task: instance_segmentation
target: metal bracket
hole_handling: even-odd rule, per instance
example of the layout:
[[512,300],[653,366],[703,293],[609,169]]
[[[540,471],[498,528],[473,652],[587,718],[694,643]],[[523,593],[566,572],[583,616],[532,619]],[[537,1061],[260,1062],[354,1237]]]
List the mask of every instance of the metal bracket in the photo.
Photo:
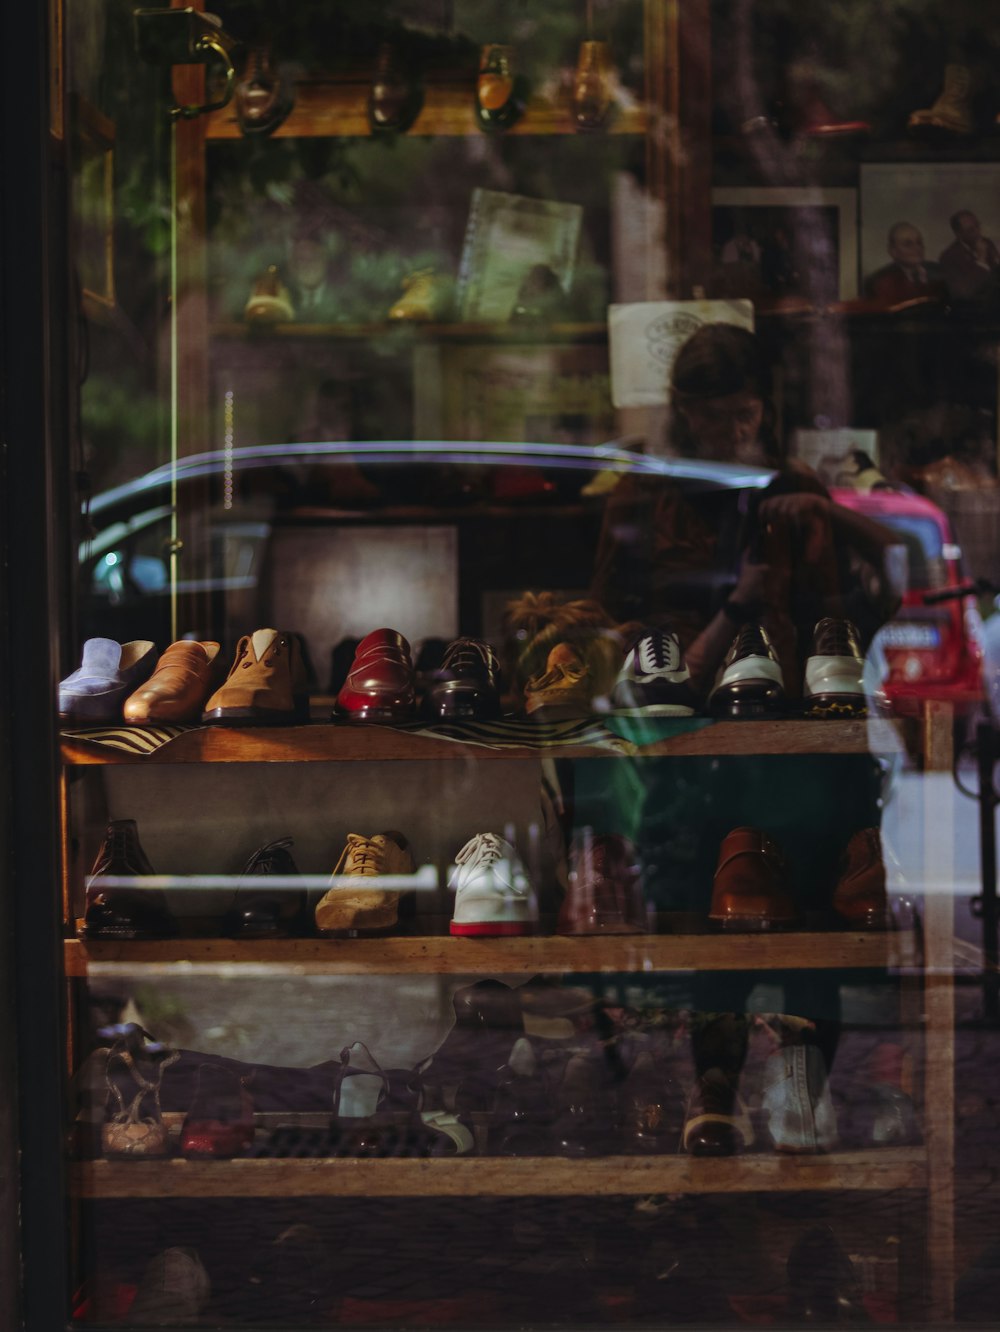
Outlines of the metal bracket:
[[148,63],[169,69],[176,65],[209,64],[216,62],[222,65],[226,77],[219,99],[199,105],[171,105],[168,110],[171,120],[189,119],[221,109],[229,103],[235,90],[236,76],[231,54],[238,43],[226,34],[217,16],[188,8],[178,9],[140,9],[135,11],[136,42],[140,57]]

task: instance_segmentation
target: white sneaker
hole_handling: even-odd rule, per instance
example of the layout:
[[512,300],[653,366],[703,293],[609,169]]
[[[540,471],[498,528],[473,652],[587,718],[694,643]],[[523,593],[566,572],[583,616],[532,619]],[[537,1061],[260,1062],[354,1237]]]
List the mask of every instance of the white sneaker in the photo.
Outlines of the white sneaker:
[[454,936],[483,935],[489,936],[520,935],[530,933],[538,917],[537,906],[525,869],[512,845],[494,833],[485,832],[474,835],[459,852],[449,877],[449,886],[456,896],[450,931]]

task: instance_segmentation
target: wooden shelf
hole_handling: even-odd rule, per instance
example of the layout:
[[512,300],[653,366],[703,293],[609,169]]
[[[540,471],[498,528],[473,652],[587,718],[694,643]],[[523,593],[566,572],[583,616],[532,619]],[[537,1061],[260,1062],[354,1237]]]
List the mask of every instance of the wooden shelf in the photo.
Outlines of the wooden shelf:
[[359,975],[432,974],[483,975],[614,972],[756,971],[802,969],[884,969],[913,956],[915,942],[910,932],[853,932],[848,930],[762,934],[672,934],[593,937],[456,938],[449,936],[349,939],[315,938],[248,941],[214,938],[148,941],[66,940],[64,946],[66,975],[78,978],[101,970],[132,971],[142,967],[199,967],[205,969],[274,966],[294,975],[327,974]]
[[408,320],[392,321],[385,320],[365,323],[283,323],[259,325],[233,321],[219,322],[211,325],[210,336],[217,340],[267,344],[273,341],[325,341],[362,342],[379,340],[381,347],[390,338],[407,348],[419,343],[456,342],[466,346],[471,342],[549,344],[607,343],[607,322],[583,322],[537,323],[533,321],[513,322],[466,323],[458,321],[434,323]]
[[922,1148],[891,1148],[805,1157],[763,1155],[724,1159],[699,1159],[686,1156],[612,1157],[578,1160],[542,1158],[494,1158],[407,1160],[334,1159],[134,1160],[98,1160],[71,1164],[70,1189],[77,1198],[313,1197],[534,1196],[626,1196],[656,1193],[726,1193],[920,1189],[927,1187],[926,1156]]
[[[367,116],[368,83],[353,82],[297,84],[294,107],[286,121],[273,132],[272,138],[318,137],[323,138],[372,136]],[[484,135],[474,116],[475,79],[468,82],[429,84],[425,88],[423,109],[408,133],[408,137]],[[538,135],[578,135],[570,114],[568,99],[553,102],[531,98],[523,118],[503,134],[504,138]],[[645,135],[650,127],[650,117],[644,107],[619,108],[600,135]],[[205,136],[208,141],[244,140],[233,104],[205,118]],[[590,132],[580,136],[589,139],[600,136]]]
[[[62,759],[69,765],[118,764],[122,763],[167,764],[246,762],[348,762],[454,760],[511,760],[539,762],[543,758],[620,758],[622,751],[596,744],[522,745],[501,748],[371,724],[315,723],[303,726],[240,728],[206,726],[186,731],[149,754],[124,752],[81,736],[62,736]],[[853,754],[900,752],[901,743],[892,724],[881,721],[849,720],[809,720],[721,722],[693,719],[655,728],[651,722],[616,722],[616,733],[631,757],[666,756]],[[512,728],[511,735],[523,735],[523,721],[517,731]]]

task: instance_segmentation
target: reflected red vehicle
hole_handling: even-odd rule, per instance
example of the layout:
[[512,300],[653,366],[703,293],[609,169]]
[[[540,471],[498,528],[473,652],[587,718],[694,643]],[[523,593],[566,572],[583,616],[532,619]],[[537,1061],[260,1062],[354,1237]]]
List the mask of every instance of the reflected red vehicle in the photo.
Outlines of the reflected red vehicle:
[[924,700],[951,701],[961,713],[972,709],[982,700],[982,624],[974,595],[947,598],[936,604],[926,604],[925,594],[968,585],[963,573],[960,548],[955,541],[946,513],[921,495],[894,490],[880,490],[867,493],[838,488],[830,491],[836,502],[868,516],[897,532],[908,556],[908,585],[896,616],[876,635],[876,645],[884,653],[885,665],[881,692],[888,709],[900,716],[918,716]]

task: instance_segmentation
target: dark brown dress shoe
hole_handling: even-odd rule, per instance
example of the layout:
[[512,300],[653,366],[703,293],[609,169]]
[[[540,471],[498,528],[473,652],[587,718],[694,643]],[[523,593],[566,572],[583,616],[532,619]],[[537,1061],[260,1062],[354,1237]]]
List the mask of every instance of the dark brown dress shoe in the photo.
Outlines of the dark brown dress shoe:
[[272,134],[285,120],[294,107],[294,95],[291,81],[286,72],[274,67],[270,49],[266,46],[258,46],[251,49],[243,76],[236,84],[234,99],[237,120],[243,134],[249,136],[266,136]]
[[635,849],[628,839],[617,833],[585,837],[571,847],[569,885],[559,913],[557,933],[571,935],[646,933],[649,928]]
[[474,719],[482,720],[499,718],[501,714],[500,695],[500,663],[492,647],[485,641],[473,638],[458,638],[448,646],[440,667],[433,673],[424,701],[424,711],[434,720]]
[[739,1153],[753,1144],[754,1136],[751,1120],[734,1084],[720,1068],[708,1069],[698,1080],[689,1096],[682,1138],[683,1150],[693,1155],[704,1156],[727,1156]]
[[155,874],[140,844],[135,819],[112,820],[107,827],[103,843],[93,865],[86,889],[86,908],[82,934],[87,938],[139,939],[169,937],[177,933],[176,923],[168,911],[163,890],[146,888],[138,881],[135,886],[121,885],[106,886],[99,881],[105,878],[139,879]]
[[886,891],[886,876],[879,830],[875,827],[857,831],[849,841],[841,862],[838,880],[833,893],[833,908],[843,923],[854,929],[887,929],[891,921]]
[[368,124],[374,134],[391,133],[405,133],[414,123],[423,106],[423,92],[419,76],[409,63],[403,51],[395,44],[387,42],[380,45],[376,60],[376,67],[367,105]]
[[723,840],[714,879],[709,919],[726,929],[749,931],[786,927],[795,921],[797,913],[787,886],[787,867],[779,847],[767,834],[757,829],[745,827],[734,829]]
[[581,43],[574,79],[571,104],[574,123],[580,130],[597,130],[603,127],[607,120],[611,105],[611,58],[608,44],[602,41],[588,40]]

